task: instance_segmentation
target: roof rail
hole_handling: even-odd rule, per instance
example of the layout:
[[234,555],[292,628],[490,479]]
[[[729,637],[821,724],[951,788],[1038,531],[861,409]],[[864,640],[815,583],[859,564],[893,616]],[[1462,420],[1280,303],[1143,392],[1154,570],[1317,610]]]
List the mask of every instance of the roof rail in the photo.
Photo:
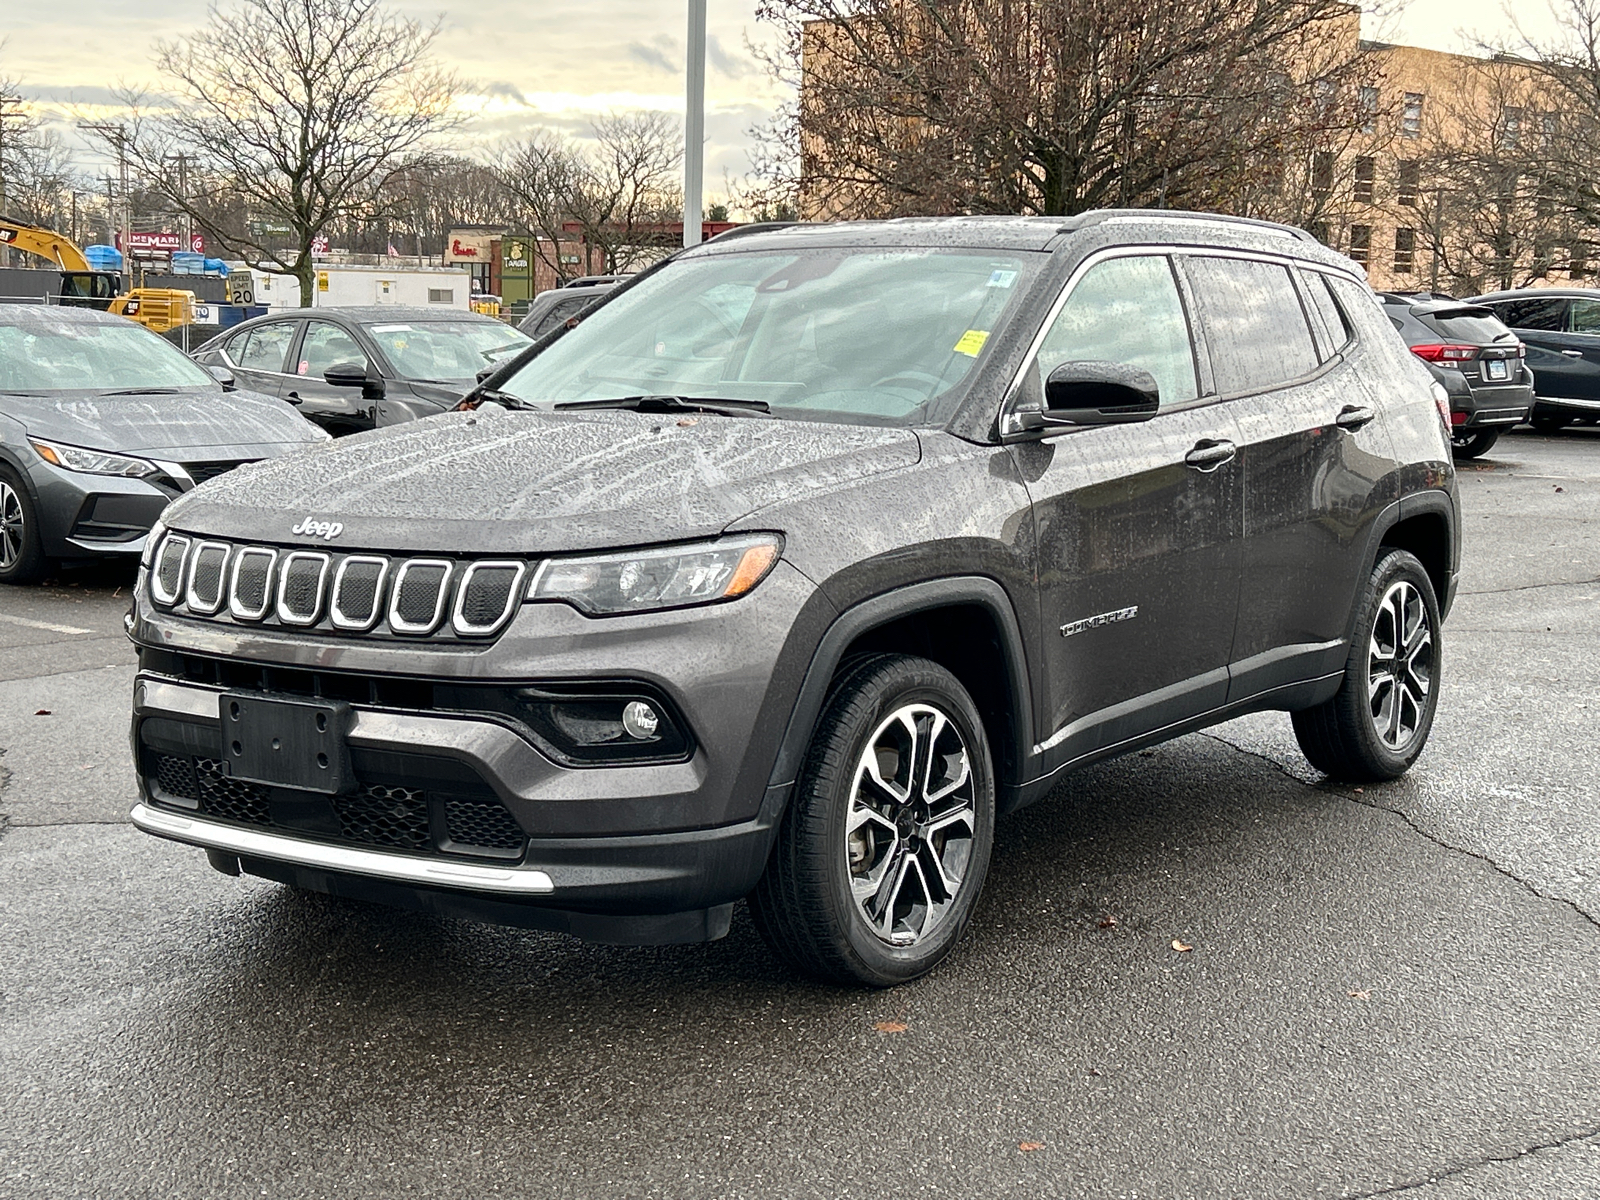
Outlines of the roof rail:
[[747,234],[785,228],[811,225],[815,222],[795,221],[762,221],[739,225],[716,234],[705,241],[728,240]]
[[1321,245],[1319,241],[1305,230],[1275,222],[1226,214],[1152,208],[1148,209],[1108,209],[1090,210],[1067,219],[1059,228],[1062,233],[1075,232],[1097,224],[1163,220],[1209,222],[1249,227],[1278,237],[1290,237],[1301,241]]

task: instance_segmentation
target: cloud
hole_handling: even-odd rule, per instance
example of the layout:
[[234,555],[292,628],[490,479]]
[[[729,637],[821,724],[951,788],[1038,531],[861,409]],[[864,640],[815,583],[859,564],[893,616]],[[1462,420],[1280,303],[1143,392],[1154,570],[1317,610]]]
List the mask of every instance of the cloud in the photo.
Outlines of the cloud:
[[469,85],[468,90],[482,96],[509,100],[522,107],[530,107],[530,103],[520,88],[508,82],[496,80],[497,81],[481,82]]
[[668,38],[656,37],[650,45],[637,42],[629,43],[626,48],[628,56],[641,64],[656,70],[674,74],[680,73],[683,69],[681,64],[668,57],[667,51],[671,50],[676,53],[677,48]]
[[707,37],[707,58],[712,69],[730,79],[742,79],[754,73],[758,64],[743,54],[731,54],[724,48],[714,33]]

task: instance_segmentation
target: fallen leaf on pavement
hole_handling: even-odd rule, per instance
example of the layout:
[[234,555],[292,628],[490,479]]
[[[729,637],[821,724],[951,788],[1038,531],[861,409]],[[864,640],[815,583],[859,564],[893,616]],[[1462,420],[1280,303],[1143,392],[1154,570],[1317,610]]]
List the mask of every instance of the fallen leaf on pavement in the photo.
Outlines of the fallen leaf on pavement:
[[1171,943],[1171,947],[1174,951],[1183,952],[1187,952],[1192,951],[1193,947],[1192,945],[1185,943],[1178,939],[1174,939]]
[[1347,994],[1351,998],[1363,1000],[1370,999],[1371,992],[1370,989],[1359,989],[1355,990],[1349,990]]
[[1030,1152],[1040,1150],[1044,1148],[1044,1143],[1025,1141],[1018,1144],[1018,1150],[1025,1152]]
[[873,1030],[882,1033],[895,1034],[907,1032],[908,1027],[906,1023],[897,1021],[880,1021],[873,1024]]
[[1116,918],[1111,915],[1106,915],[1101,918],[1098,923],[1098,927],[1102,929],[1108,929],[1116,927],[1118,923]]
[[40,716],[47,716],[52,715],[52,711],[47,709],[40,709],[33,715]]

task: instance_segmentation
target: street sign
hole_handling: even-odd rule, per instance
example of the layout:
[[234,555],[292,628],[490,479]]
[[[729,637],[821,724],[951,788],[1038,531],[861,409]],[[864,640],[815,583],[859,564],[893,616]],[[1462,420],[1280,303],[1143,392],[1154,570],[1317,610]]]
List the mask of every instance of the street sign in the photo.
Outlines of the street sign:
[[329,273],[326,271],[317,271],[317,290],[320,292],[325,292],[329,290],[330,282]]

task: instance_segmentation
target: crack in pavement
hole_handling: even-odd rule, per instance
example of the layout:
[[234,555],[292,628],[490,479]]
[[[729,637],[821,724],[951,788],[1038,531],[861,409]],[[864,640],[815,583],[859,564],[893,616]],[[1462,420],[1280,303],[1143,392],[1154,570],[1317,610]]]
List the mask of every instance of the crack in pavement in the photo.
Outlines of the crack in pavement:
[[1317,784],[1311,784],[1273,757],[1239,745],[1215,733],[1202,730],[1202,735],[1238,752],[1266,763],[1281,774],[1305,787],[1332,793],[1352,803],[1390,814],[1401,820],[1420,836],[1447,851],[1477,860],[1540,899],[1570,909],[1600,933],[1600,920],[1576,902],[1544,891],[1532,882],[1521,877],[1489,856],[1449,842],[1425,829],[1404,810],[1375,802],[1344,788],[1327,778]]
[[1377,1197],[1392,1196],[1431,1186],[1445,1180],[1459,1176],[1478,1168],[1497,1164],[1512,1163],[1542,1151],[1557,1149],[1600,1136],[1600,1126],[1596,1128],[1554,1141],[1536,1144],[1511,1154],[1503,1155],[1493,1155],[1457,1166],[1422,1179],[1350,1196],[1345,1200],[1373,1200]]
[[1458,589],[1457,597],[1472,595],[1472,596],[1506,594],[1529,590],[1558,587],[1576,587],[1600,583],[1600,575],[1592,578],[1570,581],[1555,581],[1514,586],[1503,588],[1476,590]]

